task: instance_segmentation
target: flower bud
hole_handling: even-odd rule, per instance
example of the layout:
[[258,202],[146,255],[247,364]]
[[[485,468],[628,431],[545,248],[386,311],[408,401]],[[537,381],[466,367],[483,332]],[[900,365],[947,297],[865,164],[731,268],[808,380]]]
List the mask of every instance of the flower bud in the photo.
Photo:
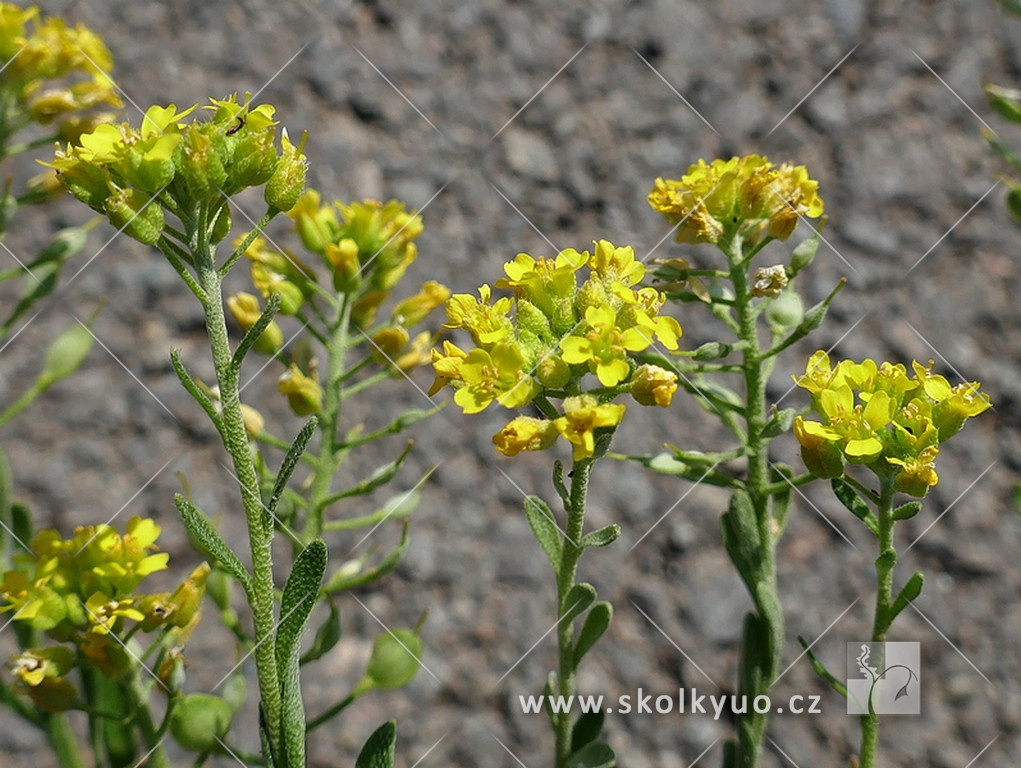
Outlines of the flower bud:
[[173,607],[173,612],[170,618],[170,623],[174,626],[180,628],[187,626],[196,616],[200,608],[202,598],[204,594],[206,579],[210,571],[209,563],[203,562],[193,570],[169,597],[169,602]]
[[[106,175],[101,168],[91,163],[80,160],[71,164],[62,164],[57,170],[59,180],[76,198],[87,205],[95,211],[106,212],[105,203],[111,194]],[[58,158],[62,154],[58,151]]]
[[197,693],[184,696],[176,703],[171,714],[169,728],[170,732],[179,745],[188,750],[201,753],[220,749],[219,741],[225,738],[230,728],[233,716],[232,708],[222,699],[208,694]]
[[435,309],[441,306],[451,295],[450,290],[445,286],[434,281],[426,281],[418,293],[396,304],[392,312],[393,320],[405,327],[411,327],[422,321]]
[[278,210],[287,211],[294,207],[304,189],[306,178],[307,158],[301,153],[308,135],[306,131],[298,147],[292,146],[285,127],[282,131],[281,142],[282,148],[280,157],[273,172],[264,190],[264,199],[269,206]]
[[335,290],[342,293],[349,293],[359,290],[361,265],[359,259],[359,246],[352,238],[342,238],[338,244],[326,244],[323,256],[333,269],[333,285]]
[[572,377],[569,365],[557,354],[550,354],[542,358],[536,369],[536,375],[539,381],[544,387],[552,389],[560,389],[566,386]]
[[222,145],[223,137],[219,133],[214,136],[196,126],[192,126],[185,133],[181,143],[180,162],[180,172],[184,179],[189,196],[196,202],[210,200],[221,194],[220,189],[228,179],[221,155],[214,147],[214,141],[218,138]]
[[798,326],[804,316],[804,308],[801,296],[792,290],[781,294],[777,299],[769,304],[765,313],[767,323],[778,332],[788,331]]
[[93,336],[85,326],[77,324],[64,331],[55,338],[46,351],[41,378],[47,382],[52,382],[68,376],[78,368],[87,356],[93,344]]
[[288,212],[288,216],[294,220],[299,237],[306,248],[313,252],[322,253],[328,244],[334,240],[338,225],[335,214],[332,209],[320,206],[320,193],[314,189],[308,189],[299,197],[297,202]]
[[799,272],[809,266],[813,261],[817,252],[819,244],[819,236],[813,236],[797,245],[792,252],[789,272],[792,277],[796,276]]
[[317,413],[322,407],[322,390],[315,380],[307,376],[299,369],[297,365],[292,363],[289,369],[279,378],[278,390],[287,397],[290,406],[296,415],[305,416]]
[[766,267],[761,267],[756,270],[751,295],[757,297],[777,298],[788,282],[785,268],[781,265]]
[[265,421],[260,412],[251,406],[241,403],[241,408],[245,429],[249,440],[253,440],[265,429]]
[[388,365],[397,358],[410,340],[410,335],[406,329],[398,326],[383,329],[372,338],[373,346],[372,355],[373,359],[380,365]]
[[274,293],[279,293],[281,297],[279,312],[283,315],[294,315],[301,309],[305,299],[304,294],[298,286],[284,277],[284,275],[271,271],[256,261],[251,268],[253,283],[264,297],[269,298]]
[[532,417],[522,416],[514,419],[510,422],[499,432],[493,436],[492,440],[498,452],[509,457],[514,456],[524,450],[544,450],[550,448],[555,442],[558,435],[556,427],[553,422]]
[[277,164],[278,158],[274,140],[275,130],[265,129],[257,132],[248,133],[235,143],[233,154],[233,161],[228,170],[229,178],[225,192],[232,193],[239,190],[264,184],[272,177]]
[[145,245],[155,245],[163,231],[165,221],[163,211],[158,202],[142,191],[130,189],[118,189],[105,200],[104,207],[111,224]]
[[518,327],[523,334],[531,335],[540,341],[548,345],[555,341],[548,318],[536,305],[524,298],[519,298],[517,304],[517,313],[516,317]]
[[640,404],[647,406],[657,405],[664,408],[669,406],[678,387],[676,374],[654,365],[644,364],[637,368],[631,382],[630,391],[633,398]]

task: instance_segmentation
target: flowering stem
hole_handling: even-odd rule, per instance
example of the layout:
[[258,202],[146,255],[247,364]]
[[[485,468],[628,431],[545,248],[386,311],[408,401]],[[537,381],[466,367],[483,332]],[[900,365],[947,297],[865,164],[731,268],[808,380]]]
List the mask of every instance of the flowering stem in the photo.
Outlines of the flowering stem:
[[342,462],[338,450],[338,430],[341,404],[343,395],[341,384],[345,374],[345,361],[348,344],[348,334],[352,304],[349,295],[345,294],[332,316],[327,347],[328,368],[323,388],[322,408],[318,415],[320,422],[321,444],[309,497],[308,515],[303,531],[303,539],[307,542],[319,537],[323,531],[325,511],[329,501],[332,480]]
[[[750,255],[743,254],[741,237],[736,231],[727,238],[722,238],[719,245],[728,258],[737,314],[737,333],[742,351],[742,368],[745,387],[745,420],[744,439],[748,464],[745,484],[754,514],[758,537],[757,561],[753,564],[756,585],[748,585],[756,612],[746,618],[741,664],[740,686],[744,701],[752,702],[758,696],[767,695],[777,675],[784,633],[783,617],[777,592],[775,552],[776,539],[770,505],[768,448],[769,438],[763,435],[766,419],[766,387],[771,368],[763,353],[757,327],[758,316],[749,287],[747,272]],[[750,710],[738,717],[736,752],[724,758],[729,768],[754,768],[757,764],[766,733],[768,714]],[[754,655],[749,652],[752,645],[760,646]]]
[[50,744],[56,756],[58,765],[62,768],[85,768],[86,764],[78,746],[78,739],[63,713],[46,715],[43,724]]
[[[583,533],[587,491],[591,470],[595,460],[591,457],[573,461],[569,502],[567,506],[567,528],[557,580],[558,619],[562,618],[575,607],[568,603],[568,596],[575,584],[577,567],[582,551],[580,544]],[[559,693],[565,700],[575,694],[576,680],[576,669],[574,661],[574,622],[561,620],[558,624],[559,678]],[[570,713],[563,712],[555,716],[556,768],[563,768],[570,755],[572,731]]]
[[243,505],[248,530],[253,572],[251,602],[256,643],[254,652],[260,694],[261,708],[271,744],[275,747],[280,744],[282,704],[275,649],[274,589],[271,546],[273,534],[272,520],[263,507],[259,493],[259,482],[244,424],[239,393],[240,368],[233,363],[224,310],[222,291],[222,276],[215,265],[206,227],[198,226],[198,247],[193,255],[201,288],[207,298],[203,303],[209,340],[221,398],[224,445],[231,457],[235,475],[241,487]]
[[[894,522],[893,515],[894,479],[893,475],[880,474],[880,490],[876,508],[878,527],[878,537],[879,555],[875,562],[877,582],[877,593],[871,641],[880,642],[884,641],[891,624],[893,598],[893,574],[897,561],[897,554],[894,544]],[[873,768],[877,749],[879,724],[878,717],[870,713],[860,717],[861,728],[860,763],[861,768]]]

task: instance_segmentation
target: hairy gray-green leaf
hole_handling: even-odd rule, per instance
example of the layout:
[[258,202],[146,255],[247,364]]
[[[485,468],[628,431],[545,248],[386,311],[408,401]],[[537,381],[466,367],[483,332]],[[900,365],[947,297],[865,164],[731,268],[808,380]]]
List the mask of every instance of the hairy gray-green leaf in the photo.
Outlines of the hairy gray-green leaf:
[[276,658],[282,694],[282,732],[288,768],[292,766],[305,767],[305,717],[299,679],[300,662],[299,658],[300,640],[312,610],[315,605],[327,564],[327,551],[325,543],[320,539],[315,539],[296,558],[284,588],[281,600],[281,618],[276,634]]
[[279,471],[267,506],[269,511],[274,512],[287,483],[315,430],[318,421],[316,417],[312,416],[298,433],[284,458]]
[[834,493],[844,506],[863,522],[874,535],[878,536],[879,530],[878,520],[867,504],[858,494],[857,490],[846,481],[840,478],[835,478],[830,482]]
[[613,768],[616,764],[616,758],[612,749],[605,742],[591,742],[577,752],[569,756],[565,764],[565,768]]
[[316,633],[311,646],[306,653],[301,656],[300,663],[304,665],[320,658],[334,647],[341,637],[341,625],[339,612],[332,600],[328,601],[329,615],[319,628]]
[[595,602],[597,595],[595,588],[591,584],[585,583],[579,583],[572,586],[567,595],[565,600],[564,613],[559,623],[569,623],[586,610]]
[[563,548],[560,532],[550,509],[543,500],[536,496],[528,496],[525,501],[524,506],[526,517],[537,540],[545,552],[553,567],[554,571],[559,571]]
[[365,743],[357,759],[355,768],[392,768],[395,757],[396,731],[396,721],[390,720],[375,731]]
[[617,524],[612,524],[596,530],[584,536],[579,543],[583,548],[594,547],[603,547],[610,544],[618,538],[621,532],[621,527]]
[[573,663],[576,669],[584,656],[595,644],[608,628],[612,620],[613,610],[611,604],[607,602],[598,602],[590,610],[584,621],[574,648]]
[[217,562],[240,583],[247,594],[251,593],[251,575],[220,535],[206,515],[181,494],[175,494],[175,503],[182,517],[183,522],[198,549],[209,559]]
[[889,623],[892,623],[899,613],[920,595],[924,586],[924,574],[917,570],[910,578],[898,594],[890,610]]

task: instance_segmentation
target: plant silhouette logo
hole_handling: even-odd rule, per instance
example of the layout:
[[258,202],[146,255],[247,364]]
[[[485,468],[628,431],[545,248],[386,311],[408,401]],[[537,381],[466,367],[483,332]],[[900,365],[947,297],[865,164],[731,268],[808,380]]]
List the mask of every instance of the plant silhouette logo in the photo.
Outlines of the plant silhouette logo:
[[916,642],[852,642],[847,644],[847,714],[869,715],[920,714],[920,645]]

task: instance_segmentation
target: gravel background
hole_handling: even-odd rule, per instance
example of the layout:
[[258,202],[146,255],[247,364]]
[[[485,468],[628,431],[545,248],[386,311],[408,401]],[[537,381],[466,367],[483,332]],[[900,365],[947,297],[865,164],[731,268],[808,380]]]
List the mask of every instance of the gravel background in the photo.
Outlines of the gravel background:
[[[234,91],[260,91],[294,135],[308,128],[311,181],[327,198],[398,197],[423,210],[426,227],[408,284],[436,277],[462,293],[492,279],[518,250],[539,254],[605,237],[649,254],[669,229],[644,203],[655,175],[676,176],[698,158],[754,152],[806,164],[820,183],[830,219],[819,255],[802,288],[814,302],[842,276],[850,281],[815,337],[780,360],[774,400],[811,350],[836,344],[836,356],[936,360],[941,371],[983,381],[996,406],[940,454],[940,481],[918,518],[900,526],[902,547],[924,534],[898,567],[899,583],[917,568],[929,576],[924,596],[895,625],[895,638],[922,642],[923,715],[886,720],[881,741],[884,767],[1004,768],[1021,764],[1021,576],[1016,565],[1021,526],[1008,501],[1021,461],[1018,231],[1003,213],[1003,186],[990,190],[1001,167],[979,134],[983,121],[1010,136],[984,105],[982,81],[1021,84],[1021,24],[990,2],[721,0],[713,4],[659,1],[278,4],[251,2],[40,3],[44,11],[84,21],[104,36],[115,57],[117,79],[132,102],[188,104]],[[399,766],[545,765],[552,745],[544,718],[517,712],[517,694],[536,693],[555,660],[551,581],[520,510],[522,490],[552,496],[545,455],[501,459],[488,442],[504,417],[496,412],[469,419],[451,409],[414,429],[417,447],[401,479],[405,486],[439,463],[413,524],[411,549],[396,575],[341,601],[346,639],[306,677],[312,714],[341,697],[359,675],[379,625],[412,625],[427,607],[425,671],[405,690],[368,697],[309,741],[313,766],[348,765],[371,730],[390,714],[400,719]],[[55,333],[108,299],[94,329],[101,340],[81,369],[0,434],[13,463],[20,497],[59,528],[138,513],[161,520],[176,579],[196,564],[170,501],[183,471],[201,505],[233,536],[243,536],[236,494],[212,429],[175,380],[166,353],[177,345],[191,368],[209,379],[200,308],[159,254],[112,235],[104,224],[65,278],[98,254],[0,355],[0,399],[12,398],[37,369],[39,352]],[[604,462],[592,496],[592,524],[621,523],[622,542],[586,557],[582,573],[618,608],[614,625],[582,673],[582,690],[596,693],[675,692],[678,686],[733,690],[738,627],[749,603],[718,541],[723,494]],[[835,670],[843,663],[845,643],[868,635],[872,541],[820,488],[809,487],[794,509],[779,563],[790,639],[777,695],[822,694],[823,716],[775,716],[765,766],[841,766],[857,745],[857,723],[818,681],[793,638],[823,636],[814,649]],[[609,717],[609,738],[626,768],[718,764],[730,723],[676,714]],[[679,401],[667,414],[630,412],[617,447],[644,453],[667,441],[707,450],[721,446],[714,422],[694,405]],[[234,663],[228,642],[209,620],[190,645],[189,689],[210,689]],[[86,219],[81,205],[64,204],[23,217],[4,243],[16,254],[31,253],[53,228]],[[11,768],[51,765],[35,734],[0,712],[0,751]],[[362,402],[350,422],[383,423],[395,408],[425,404],[407,382],[393,382]],[[298,428],[277,401],[272,367],[246,390],[280,433]],[[691,347],[711,338],[716,330],[694,309],[678,314]],[[708,260],[714,252],[665,243],[655,252]],[[257,744],[250,712],[237,725],[237,740],[252,751]],[[366,457],[345,468],[343,482],[361,478],[374,464]],[[796,460],[789,436],[777,442],[775,459]],[[336,563],[358,540],[330,541]],[[376,463],[400,450],[400,438],[381,447]],[[383,529],[374,536],[384,548],[398,532]]]

